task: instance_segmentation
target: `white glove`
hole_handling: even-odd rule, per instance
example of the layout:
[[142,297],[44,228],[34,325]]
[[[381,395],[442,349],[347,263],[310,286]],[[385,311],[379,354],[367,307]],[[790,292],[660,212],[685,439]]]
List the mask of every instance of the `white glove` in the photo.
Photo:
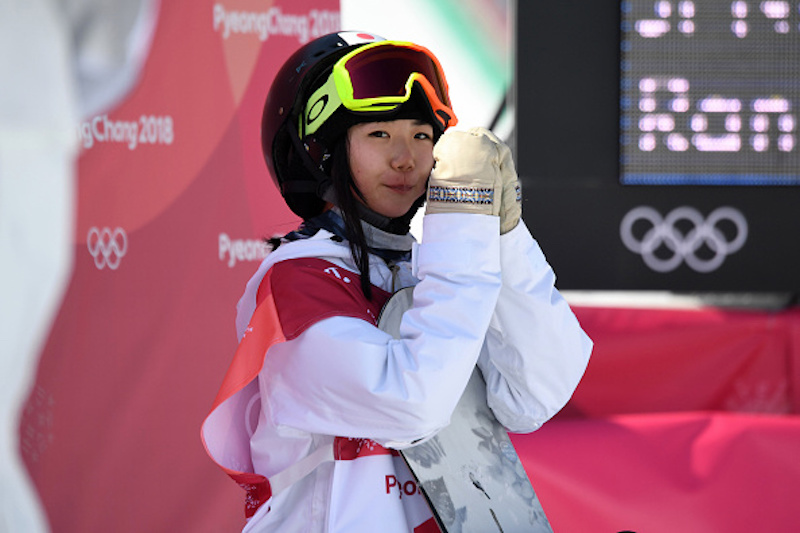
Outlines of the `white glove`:
[[502,183],[502,198],[500,214],[501,219],[500,228],[500,233],[504,234],[510,231],[516,227],[521,217],[522,208],[521,199],[522,201],[521,186],[518,177],[510,148],[492,132],[482,128],[476,129],[481,131],[492,139],[498,145],[498,149],[501,155],[499,166]]
[[484,128],[474,128],[467,131],[450,131],[441,137],[434,148],[435,165],[429,181],[426,214],[456,212],[501,216],[501,234],[515,228],[521,214],[521,205],[519,201],[518,182],[510,149],[490,131]]
[[500,233],[503,234],[507,233],[516,227],[521,217],[522,209],[522,198],[521,185],[516,173],[513,161],[509,156],[510,166],[506,166],[503,170],[504,183],[503,188],[501,214]]

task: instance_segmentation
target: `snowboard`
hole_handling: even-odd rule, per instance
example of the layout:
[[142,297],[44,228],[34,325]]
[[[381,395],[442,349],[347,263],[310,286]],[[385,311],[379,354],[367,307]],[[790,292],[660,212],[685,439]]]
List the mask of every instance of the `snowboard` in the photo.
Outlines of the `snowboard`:
[[[428,441],[400,451],[402,456],[426,499],[441,530],[446,533],[518,533],[553,533],[548,520],[505,428],[496,419],[486,402],[486,386],[480,370],[476,367],[447,427],[443,429]],[[413,286],[396,292],[381,310],[378,326],[395,338],[399,338],[399,328],[403,313],[412,306]]]

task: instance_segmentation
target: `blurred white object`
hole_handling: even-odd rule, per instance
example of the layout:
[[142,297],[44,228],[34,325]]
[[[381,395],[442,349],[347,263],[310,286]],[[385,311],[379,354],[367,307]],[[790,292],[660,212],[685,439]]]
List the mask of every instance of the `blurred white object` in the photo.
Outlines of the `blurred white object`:
[[0,533],[35,533],[48,531],[46,518],[19,455],[19,424],[22,404],[27,397],[41,351],[70,276],[72,261],[75,185],[75,165],[78,148],[76,130],[79,120],[114,105],[133,87],[148,51],[158,11],[158,0],[125,1],[91,0],[2,0],[0,9],[0,126]]

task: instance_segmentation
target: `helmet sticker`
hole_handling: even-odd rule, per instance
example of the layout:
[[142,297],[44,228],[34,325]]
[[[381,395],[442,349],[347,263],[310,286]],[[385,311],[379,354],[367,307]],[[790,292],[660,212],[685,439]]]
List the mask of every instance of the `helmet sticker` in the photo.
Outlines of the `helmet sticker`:
[[338,32],[339,37],[346,42],[348,46],[353,45],[385,40],[384,38],[376,35],[364,32],[348,31]]

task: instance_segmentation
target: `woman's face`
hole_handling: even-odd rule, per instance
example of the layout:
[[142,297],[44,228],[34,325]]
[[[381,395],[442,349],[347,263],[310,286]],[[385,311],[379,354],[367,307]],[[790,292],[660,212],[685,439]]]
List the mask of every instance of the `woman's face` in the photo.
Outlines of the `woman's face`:
[[429,124],[415,119],[400,119],[391,121],[360,123],[348,129],[349,164],[354,183],[362,195],[367,206],[374,211],[389,218],[394,218],[404,215],[425,191],[427,181],[434,164],[433,153],[433,127]]

